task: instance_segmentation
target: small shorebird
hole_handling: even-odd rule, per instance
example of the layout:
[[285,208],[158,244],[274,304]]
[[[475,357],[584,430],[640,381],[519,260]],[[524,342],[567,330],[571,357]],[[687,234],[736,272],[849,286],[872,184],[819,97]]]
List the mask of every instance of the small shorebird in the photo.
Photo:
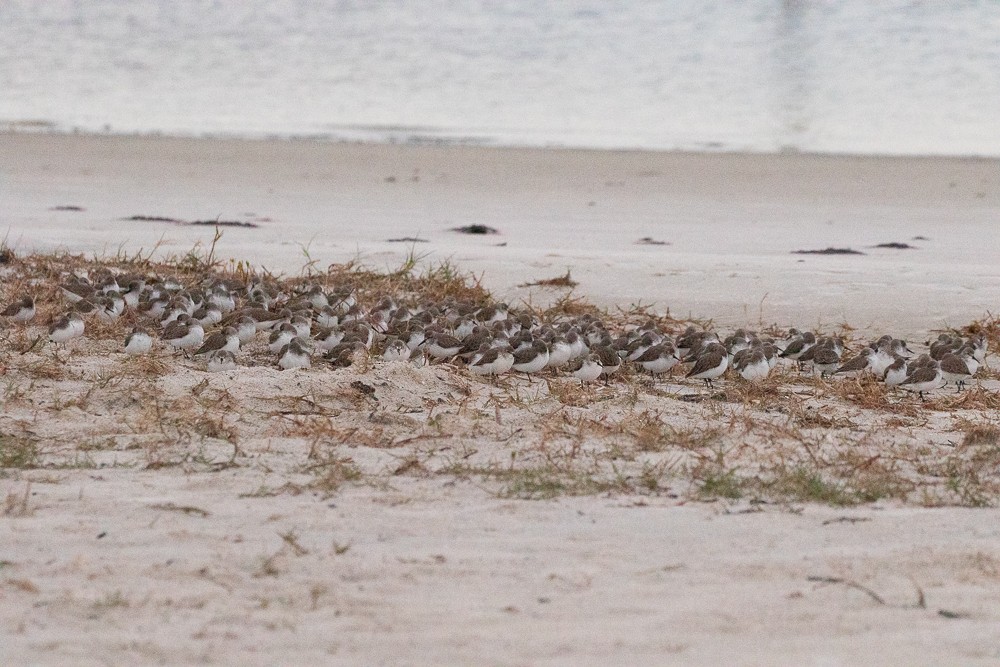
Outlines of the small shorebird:
[[13,303],[0,313],[0,317],[8,318],[17,323],[26,323],[33,319],[36,313],[35,303],[33,297],[29,296],[25,296],[14,303]]
[[364,360],[368,358],[368,349],[361,341],[353,340],[346,340],[324,354],[323,358],[329,362],[334,368],[344,368],[349,367],[355,364],[361,364]]
[[906,359],[902,357],[896,357],[893,362],[884,370],[880,377],[887,386],[897,386],[906,380],[908,371]]
[[913,392],[917,392],[921,400],[924,401],[924,392],[940,388],[944,385],[941,369],[938,367],[937,362],[933,362],[933,365],[920,366],[914,369],[899,386],[903,389]]
[[652,345],[632,361],[654,376],[668,372],[679,362],[673,344],[668,341],[661,343]]
[[181,315],[172,323],[165,328],[160,339],[172,347],[186,352],[200,346],[204,339],[204,330],[202,326],[187,315]]
[[221,330],[212,333],[194,353],[195,356],[210,354],[216,351],[226,351],[234,353],[239,350],[240,344],[240,340],[237,331],[234,327],[227,326]]
[[220,372],[234,370],[237,368],[236,358],[233,352],[228,350],[220,349],[211,352],[208,356],[206,364],[206,368],[208,372]]
[[875,365],[879,358],[880,354],[876,349],[870,347],[866,347],[857,355],[847,360],[832,372],[833,376],[842,374],[846,377],[854,377],[862,374],[867,371],[876,372],[876,367]]
[[790,340],[784,349],[780,354],[781,357],[790,359],[797,361],[811,348],[816,344],[816,338],[813,333],[808,331],[800,333]]
[[215,325],[222,321],[223,315],[221,308],[213,304],[209,304],[195,310],[192,314],[192,318],[204,327]]
[[256,335],[257,329],[255,321],[251,318],[247,316],[242,316],[237,319],[236,326],[237,332],[241,345],[245,345],[252,341]]
[[296,368],[310,368],[311,364],[310,354],[301,338],[293,338],[287,345],[283,347],[279,354],[278,365],[285,370]]
[[268,349],[274,353],[278,353],[290,342],[297,337],[297,331],[294,326],[289,323],[282,323],[279,327],[272,331],[269,336],[268,345]]
[[95,295],[95,289],[85,280],[74,277],[69,282],[59,285],[66,299],[71,303],[76,303],[82,299],[86,299]]
[[939,363],[942,376],[946,382],[954,382],[959,393],[964,388],[966,380],[974,376],[980,364],[975,358],[973,348],[966,346],[957,353],[949,353],[943,356]]
[[549,352],[545,342],[539,339],[534,341],[530,347],[518,351],[513,354],[514,360],[512,367],[514,371],[521,372],[529,375],[540,372],[545,367],[549,360]]
[[386,341],[382,355],[383,360],[388,361],[408,361],[411,355],[410,349],[400,339],[393,337],[389,337]]
[[969,344],[973,347],[974,352],[973,356],[980,364],[984,363],[985,357],[988,350],[988,342],[983,334],[978,334],[970,338]]
[[342,330],[338,325],[331,327],[322,327],[318,329],[313,337],[313,340],[317,348],[322,351],[328,351],[341,343],[345,336],[346,332]]
[[311,335],[312,324],[311,320],[301,315],[293,315],[289,323],[295,328],[298,337],[306,339]]
[[462,342],[450,334],[438,333],[430,336],[424,342],[425,348],[432,358],[438,361],[443,361],[454,358],[461,350],[463,346]]
[[498,376],[511,370],[515,361],[515,356],[505,347],[490,347],[487,343],[482,350],[475,354],[467,367],[472,374],[483,376]]
[[733,366],[735,371],[744,379],[751,382],[761,380],[767,377],[771,370],[765,351],[761,346],[756,348],[744,348],[735,354],[733,358]]
[[140,327],[135,327],[125,340],[124,349],[125,353],[133,356],[146,354],[151,350],[152,344],[152,338],[145,330]]
[[595,347],[593,351],[597,354],[601,367],[600,377],[604,377],[606,385],[608,384],[611,376],[621,368],[622,364],[622,358],[609,346],[603,345]]
[[546,367],[548,369],[558,369],[564,367],[573,357],[574,353],[573,348],[564,336],[557,335],[551,337],[551,340],[546,340],[549,350],[549,356]]
[[713,388],[712,381],[723,375],[728,366],[728,353],[724,346],[718,343],[711,343],[705,347],[697,358],[695,364],[687,374],[687,378],[704,380],[707,387]]
[[840,360],[841,356],[834,344],[831,342],[821,346],[817,345],[808,352],[812,352],[813,372],[818,373],[821,378],[836,370],[840,364]]
[[83,320],[79,313],[75,312],[71,312],[59,319],[50,326],[49,331],[49,340],[54,343],[65,343],[75,338],[83,336],[85,329],[85,325]]
[[581,384],[597,380],[603,374],[603,367],[600,361],[600,356],[596,353],[589,353],[584,356],[578,358],[570,362],[568,369],[573,377],[580,380]]

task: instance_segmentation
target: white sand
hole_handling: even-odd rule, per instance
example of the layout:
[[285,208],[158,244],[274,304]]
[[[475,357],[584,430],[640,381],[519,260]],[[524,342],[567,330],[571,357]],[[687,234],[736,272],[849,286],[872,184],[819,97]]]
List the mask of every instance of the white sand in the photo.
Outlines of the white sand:
[[[401,664],[908,664],[995,664],[1000,655],[1000,563],[995,511],[886,509],[838,510],[811,506],[800,514],[784,512],[726,515],[722,506],[678,506],[666,499],[635,508],[628,499],[575,498],[552,501],[501,501],[469,489],[400,481],[392,492],[351,488],[329,501],[307,496],[239,500],[234,495],[254,490],[231,474],[205,475],[158,471],[123,475],[69,474],[58,485],[34,484],[35,517],[1,521],[5,556],[20,563],[3,571],[3,664],[54,663]],[[811,582],[808,577],[840,577],[872,589],[885,604],[848,585]],[[196,503],[209,517],[153,509],[150,505]],[[292,530],[307,553],[296,557],[278,535]],[[263,559],[278,553],[275,576],[258,576]],[[39,592],[20,591],[12,581],[30,581]],[[958,620],[940,616],[941,609],[963,614]],[[863,520],[823,524],[843,517]],[[916,606],[922,589],[927,608]]]
[[[506,402],[495,424],[487,385],[437,369],[401,370],[382,365],[360,378],[378,388],[379,409],[350,389],[351,374],[257,368],[209,376],[186,363],[162,378],[101,385],[101,378],[128,366],[111,344],[95,343],[71,360],[64,380],[29,379],[50,351],[2,359],[0,431],[41,437],[48,468],[0,474],[0,663],[5,664],[671,664],[996,664],[1000,656],[1000,512],[994,509],[920,508],[885,502],[854,508],[693,502],[685,486],[666,473],[657,492],[517,501],[496,496],[501,485],[439,472],[451,462],[507,462],[512,452],[535,453],[563,418],[612,419],[632,406],[628,388],[588,407],[561,406],[537,384],[513,383],[520,403]],[[730,324],[761,319],[786,324],[840,322],[909,334],[981,316],[996,297],[997,162],[984,161],[566,152],[1,135],[3,220],[13,247],[103,252],[151,246],[164,234],[164,251],[183,252],[212,230],[116,220],[129,215],[268,217],[258,230],[227,229],[220,253],[292,272],[303,264],[302,243],[321,264],[361,255],[373,266],[394,266],[408,249],[383,239],[416,234],[431,241],[416,248],[483,274],[485,283],[513,300],[530,294],[516,284],[572,270],[580,293],[608,305],[651,301]],[[920,410],[915,416],[874,414],[826,398],[817,411],[847,423],[826,444],[920,448],[928,459],[949,456],[965,422],[996,423],[992,410]],[[307,488],[309,404],[287,403],[295,395],[311,396],[338,415],[317,443],[365,471],[365,482],[343,484],[333,495]],[[663,422],[787,419],[763,409],[691,404],[643,392],[639,406],[660,411]],[[241,417],[223,415],[221,425],[239,433],[238,457],[223,437],[193,437],[203,427],[217,430],[226,392],[240,400]],[[157,432],[149,401],[187,407],[207,422],[177,421]],[[789,250],[831,246],[863,248],[865,257],[790,256]],[[500,237],[465,237],[446,230],[470,222],[498,226]],[[618,463],[625,471],[677,455],[670,451]],[[920,250],[873,251],[867,245],[908,240]],[[669,246],[633,246],[644,235],[671,242]],[[84,212],[49,211],[67,203],[86,207]],[[434,473],[406,468],[412,456]],[[613,435],[602,434],[591,445],[602,449]],[[767,438],[744,436],[767,451]]]

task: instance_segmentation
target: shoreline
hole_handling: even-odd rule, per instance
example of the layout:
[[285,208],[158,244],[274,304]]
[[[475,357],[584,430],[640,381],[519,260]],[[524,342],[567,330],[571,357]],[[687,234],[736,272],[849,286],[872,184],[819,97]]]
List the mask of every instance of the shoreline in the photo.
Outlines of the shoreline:
[[160,131],[104,131],[79,128],[61,129],[49,121],[0,121],[0,135],[17,135],[136,140],[162,140],[259,143],[310,143],[377,147],[487,149],[502,151],[519,151],[607,153],[696,156],[705,155],[755,156],[772,157],[795,156],[810,158],[822,158],[910,160],[963,160],[1000,162],[1000,155],[965,153],[923,153],[803,150],[793,147],[758,150],[709,142],[701,148],[663,147],[557,143],[504,143],[499,139],[481,138],[469,133],[452,136],[435,134],[440,128],[411,128],[344,126],[343,130],[363,132],[381,131],[387,133],[399,131],[413,132],[398,138],[387,136],[383,138],[352,138],[331,133],[248,133]]
[[[161,216],[185,220],[233,219],[256,222],[257,229],[227,228],[217,250],[223,255],[292,274],[312,260],[320,267],[359,258],[374,268],[399,266],[411,251],[431,262],[447,261],[478,276],[499,299],[544,303],[566,292],[518,286],[568,273],[579,283],[574,293],[605,307],[651,302],[676,315],[712,319],[723,326],[775,322],[808,325],[846,322],[858,328],[916,335],[978,319],[992,309],[1000,284],[989,249],[1000,242],[993,220],[1000,205],[1000,161],[987,158],[844,156],[798,154],[702,153],[345,143],[302,140],[204,139],[0,132],[7,241],[14,249],[114,254],[159,246],[162,253],[177,253],[211,241],[213,229],[121,220],[131,216]],[[501,230],[498,236],[464,236],[448,230],[465,224],[485,224]],[[853,256],[794,255],[793,251],[847,246],[865,254]],[[916,249],[894,250],[872,248],[879,243],[909,243]],[[426,243],[391,243],[387,239],[422,238]],[[79,206],[83,211],[51,211],[58,206]],[[665,245],[636,245],[644,237]]]

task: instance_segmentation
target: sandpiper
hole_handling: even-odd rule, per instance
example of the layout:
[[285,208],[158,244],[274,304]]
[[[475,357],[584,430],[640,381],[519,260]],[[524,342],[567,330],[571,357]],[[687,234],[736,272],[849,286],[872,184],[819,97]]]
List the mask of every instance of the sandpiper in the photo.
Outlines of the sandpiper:
[[316,348],[324,352],[332,349],[341,343],[345,336],[345,332],[337,326],[332,327],[320,327],[313,336],[313,340]]
[[95,310],[94,312],[98,320],[109,323],[117,320],[124,308],[124,301],[120,301],[121,309],[118,308],[114,300],[106,296],[104,297],[98,297],[94,299]]
[[234,327],[228,326],[211,334],[197,350],[194,354],[196,356],[208,354],[218,351],[223,350],[234,353],[239,350],[240,344],[240,339],[237,331]]
[[540,340],[535,340],[529,348],[514,352],[514,361],[511,368],[515,371],[530,374],[537,373],[544,369],[549,360],[549,353],[548,348],[544,341]]
[[843,363],[833,371],[833,375],[843,375],[846,377],[853,377],[861,374],[867,371],[876,372],[875,364],[878,359],[880,354],[877,350],[870,347],[865,347],[859,354]]
[[605,377],[605,384],[609,383],[610,377],[620,369],[622,365],[622,359],[610,346],[602,345],[594,348],[594,352],[597,354],[601,367],[601,371],[600,376]]
[[293,339],[297,337],[297,331],[294,326],[289,323],[283,323],[269,335],[268,348],[272,353],[278,353]]
[[486,343],[483,348],[474,356],[467,367],[472,374],[483,376],[498,376],[511,370],[515,361],[514,355],[507,348],[491,347]]
[[463,346],[462,342],[453,336],[442,333],[437,333],[430,336],[426,339],[424,345],[430,356],[437,360],[441,361],[453,358],[460,352]]
[[0,315],[5,318],[10,318],[13,322],[26,323],[35,317],[36,310],[34,300],[32,296],[25,296],[8,306]]
[[678,357],[682,359],[688,355],[696,346],[700,345],[704,332],[700,332],[693,326],[688,326],[684,332],[678,336],[675,342],[675,346]]
[[769,375],[771,368],[765,353],[761,346],[756,348],[744,348],[736,353],[733,358],[733,366],[735,371],[744,379],[752,382],[762,380]]
[[208,356],[206,363],[206,368],[208,372],[219,372],[235,370],[237,366],[236,358],[233,352],[225,349],[213,350]]
[[597,380],[603,374],[603,368],[598,353],[589,353],[570,362],[567,368],[572,376],[583,383]]
[[128,308],[133,309],[138,308],[143,287],[142,281],[133,279],[121,293],[123,299]]
[[320,310],[329,307],[329,300],[327,296],[320,285],[313,285],[305,292],[304,296],[315,309]]
[[687,374],[687,378],[704,380],[708,388],[714,387],[712,381],[720,377],[726,371],[729,361],[727,351],[724,346],[718,343],[711,343],[702,350],[691,370]]
[[576,359],[584,356],[588,354],[589,350],[583,338],[575,328],[568,331],[565,335],[565,339],[572,349],[571,359]]
[[954,382],[959,393],[964,387],[966,380],[972,377],[978,369],[979,365],[974,356],[973,348],[966,346],[961,349],[958,354],[950,353],[943,356],[939,363],[942,376],[946,382]]
[[76,312],[70,312],[59,319],[50,326],[49,331],[49,340],[54,343],[65,343],[75,338],[83,336],[85,328],[84,322],[81,316]]
[[929,354],[932,359],[936,360],[940,360],[945,354],[955,352],[961,347],[963,343],[961,338],[948,336],[947,334],[942,334],[936,342],[932,343],[929,347]]
[[237,319],[236,325],[237,333],[241,345],[245,345],[251,342],[255,337],[257,330],[256,324],[253,319],[247,316],[242,316]]
[[236,306],[236,302],[232,293],[223,284],[217,284],[210,289],[207,300],[209,304],[218,308],[221,312],[225,314],[233,312]]
[[565,366],[573,356],[573,348],[567,340],[562,336],[557,335],[552,337],[550,341],[547,341],[549,346],[549,357],[546,368],[558,369]]
[[74,277],[69,282],[59,285],[66,299],[71,303],[75,303],[81,300],[94,296],[95,292],[94,288],[86,280]]
[[274,313],[262,308],[248,308],[241,311],[241,315],[252,318],[256,325],[258,331],[270,330],[289,320],[291,316],[290,312],[284,311],[278,313]]
[[463,340],[473,332],[477,326],[480,326],[470,318],[461,316],[452,329],[452,335],[459,340]]
[[791,340],[780,354],[781,358],[787,358],[798,361],[800,357],[816,344],[816,338],[813,333],[808,331],[799,334]]
[[368,350],[362,342],[356,340],[344,341],[339,345],[333,348],[323,355],[324,359],[330,362],[333,367],[344,368],[357,364],[362,364],[368,357]]
[[742,350],[750,348],[751,344],[751,337],[746,330],[739,328],[732,334],[724,339],[723,344],[729,354],[731,363],[736,354]]
[[388,361],[408,361],[411,355],[410,349],[400,339],[393,337],[389,337],[386,341],[382,355],[383,360]]
[[909,348],[905,340],[899,339],[892,339],[890,342],[890,351],[894,354],[906,358],[910,358],[914,355],[913,351]]
[[667,340],[665,342],[653,345],[646,349],[644,353],[634,359],[635,363],[654,376],[665,373],[672,369],[679,362],[673,344]]
[[309,338],[311,332],[312,324],[310,319],[301,315],[293,315],[290,321],[290,323],[295,329],[297,333],[297,337],[304,338]]
[[315,318],[318,325],[325,328],[335,327],[341,322],[337,310],[330,306],[326,306],[317,311]]
[[840,363],[840,354],[832,343],[821,346],[817,345],[813,350],[812,357],[813,367],[814,373],[818,373],[821,378],[836,370]]
[[146,354],[151,350],[152,344],[152,338],[145,330],[140,327],[135,327],[132,331],[126,338],[124,348],[125,353],[132,355],[141,355]]
[[[75,311],[82,315],[89,316],[94,315],[98,308],[93,299],[83,299],[76,302],[74,306]],[[98,297],[94,297],[95,300]]]
[[282,348],[279,354],[278,364],[281,368],[286,370],[296,368],[310,368],[311,364],[311,358],[305,342],[300,338],[293,338],[289,343]]
[[893,362],[885,368],[880,377],[887,386],[897,386],[906,380],[908,372],[906,359],[902,357],[896,357]]
[[988,349],[988,342],[983,334],[976,334],[968,340],[967,344],[971,346],[973,350],[973,357],[980,365],[984,362]]
[[221,308],[213,304],[209,304],[195,310],[192,314],[192,318],[204,327],[212,326],[222,321],[223,315]]
[[625,361],[636,361],[650,348],[659,343],[653,332],[647,331],[637,338],[629,342],[625,349]]
[[904,389],[913,392],[917,392],[921,400],[924,400],[924,392],[942,387],[944,383],[941,370],[935,362],[932,366],[922,366],[915,368],[899,386]]
[[198,348],[204,340],[204,328],[187,315],[181,315],[179,318],[165,328],[161,338],[166,343],[174,348],[186,351]]
[[868,369],[877,377],[882,377],[889,366],[894,363],[896,359],[899,355],[893,353],[892,340],[889,336],[885,336],[870,345],[871,352],[868,358]]

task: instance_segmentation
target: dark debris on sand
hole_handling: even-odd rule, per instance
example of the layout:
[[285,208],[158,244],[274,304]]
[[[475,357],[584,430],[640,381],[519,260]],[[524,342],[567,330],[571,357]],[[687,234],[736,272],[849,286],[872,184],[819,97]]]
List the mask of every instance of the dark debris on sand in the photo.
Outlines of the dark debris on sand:
[[499,234],[499,230],[490,226],[481,224],[472,224],[453,228],[451,230],[462,234],[479,235],[492,235]]
[[148,222],[159,222],[183,225],[250,228],[257,228],[260,226],[253,222],[246,221],[226,220],[203,220],[187,221],[175,218],[160,216],[138,215],[134,215],[121,219],[125,221]]
[[863,255],[866,253],[849,248],[842,248],[828,247],[824,249],[808,250],[800,250],[792,251],[792,254],[832,255]]
[[661,246],[670,245],[670,243],[665,241],[657,240],[647,236],[640,239],[635,242],[636,245],[644,245]]

